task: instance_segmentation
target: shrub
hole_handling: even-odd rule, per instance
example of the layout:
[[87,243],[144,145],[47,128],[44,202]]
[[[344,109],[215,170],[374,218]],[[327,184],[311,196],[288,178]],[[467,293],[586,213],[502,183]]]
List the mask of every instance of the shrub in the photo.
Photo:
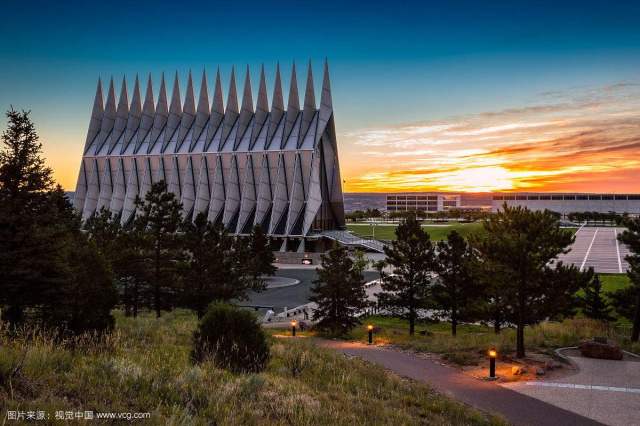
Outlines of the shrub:
[[193,348],[190,356],[194,362],[200,362],[211,359],[216,366],[236,372],[258,372],[264,370],[269,358],[269,348],[266,336],[261,327],[256,321],[255,317],[251,312],[243,310],[224,304],[217,303],[211,305],[200,322],[194,334]]

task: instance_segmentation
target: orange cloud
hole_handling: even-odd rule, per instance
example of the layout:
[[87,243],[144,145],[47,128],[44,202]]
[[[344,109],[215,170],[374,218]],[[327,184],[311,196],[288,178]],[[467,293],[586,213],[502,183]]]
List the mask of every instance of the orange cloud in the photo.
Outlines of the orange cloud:
[[435,190],[476,192],[501,190],[640,192],[637,184],[640,180],[640,84],[621,83],[605,87],[564,93],[558,92],[543,94],[543,98],[554,103],[484,113],[435,122],[420,123],[363,130],[342,135],[341,161],[346,191],[422,191]]

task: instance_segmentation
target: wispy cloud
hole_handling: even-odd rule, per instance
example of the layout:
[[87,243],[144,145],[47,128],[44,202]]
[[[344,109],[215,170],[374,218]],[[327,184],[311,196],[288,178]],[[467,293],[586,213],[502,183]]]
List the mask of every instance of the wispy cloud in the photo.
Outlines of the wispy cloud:
[[345,171],[347,190],[365,191],[386,190],[445,190],[468,191],[491,190],[557,190],[631,192],[640,180],[640,84],[633,82],[622,82],[599,88],[580,87],[569,90],[543,93],[539,104],[482,113],[435,122],[422,122],[360,130],[342,135],[354,149],[348,150]]

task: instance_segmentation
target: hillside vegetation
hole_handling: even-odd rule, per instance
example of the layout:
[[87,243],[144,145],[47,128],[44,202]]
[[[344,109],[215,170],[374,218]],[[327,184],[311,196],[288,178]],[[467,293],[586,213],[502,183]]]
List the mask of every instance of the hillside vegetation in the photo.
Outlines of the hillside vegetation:
[[235,374],[216,368],[208,362],[195,366],[189,360],[192,334],[196,325],[196,316],[184,310],[177,310],[156,320],[150,313],[134,319],[116,313],[117,324],[114,332],[99,342],[87,335],[58,344],[45,334],[23,332],[20,337],[9,339],[4,329],[0,338],[0,405],[3,415],[9,410],[44,410],[50,415],[49,423],[55,422],[54,413],[58,410],[91,410],[97,412],[151,412],[150,424],[293,424],[298,425],[375,424],[486,425],[501,422],[435,393],[426,386],[398,378],[377,367],[318,348],[303,339],[271,339],[272,357],[266,371],[258,374]]

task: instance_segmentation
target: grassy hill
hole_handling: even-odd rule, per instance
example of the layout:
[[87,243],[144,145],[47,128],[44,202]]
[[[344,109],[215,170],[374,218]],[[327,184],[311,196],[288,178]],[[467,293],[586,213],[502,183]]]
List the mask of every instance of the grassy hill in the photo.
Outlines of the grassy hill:
[[193,365],[189,360],[191,337],[197,321],[191,313],[179,310],[155,320],[150,314],[134,319],[117,314],[116,330],[101,342],[89,336],[58,343],[43,333],[25,333],[10,339],[5,329],[0,331],[0,409],[5,417],[7,410],[44,410],[51,418],[42,424],[55,423],[55,411],[134,412],[151,413],[148,424],[268,424],[323,425],[382,424],[482,425],[502,423],[436,393],[426,386],[401,379],[377,367],[318,348],[304,339],[271,339],[272,358],[266,371],[259,374],[234,374],[215,368],[212,364]]

